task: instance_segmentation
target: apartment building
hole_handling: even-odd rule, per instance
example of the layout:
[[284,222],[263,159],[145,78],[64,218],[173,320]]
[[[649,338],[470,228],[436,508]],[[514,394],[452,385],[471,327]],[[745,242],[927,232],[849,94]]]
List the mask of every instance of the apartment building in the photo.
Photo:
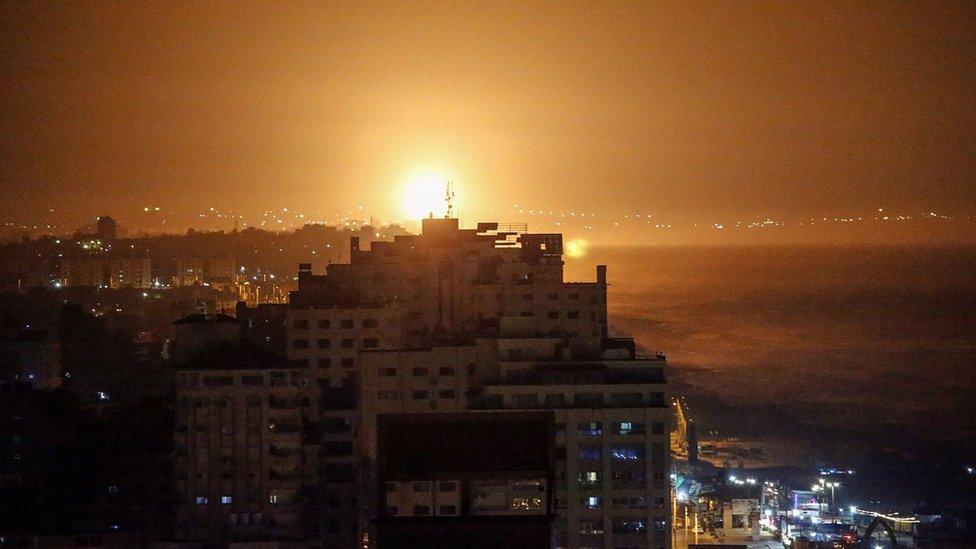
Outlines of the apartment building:
[[152,287],[152,280],[151,261],[147,258],[132,259],[124,258],[112,259],[107,262],[108,266],[108,285],[112,288],[123,288],[127,287],[141,289],[146,289]]
[[106,284],[106,266],[104,260],[95,258],[80,258],[76,259],[63,259],[60,264],[60,277],[63,285],[69,287],[78,287],[82,286],[91,287],[98,287]]
[[502,358],[498,377],[484,382],[482,403],[484,407],[511,410],[549,409],[554,415],[556,438],[556,519],[554,525],[554,547],[577,548],[647,548],[662,549],[670,547],[669,421],[671,414],[666,388],[663,357],[639,358],[632,348],[632,342],[608,340],[606,352],[590,359],[560,359],[555,355],[512,360]]
[[316,470],[305,465],[317,455],[317,448],[306,444],[305,412],[308,408],[308,370],[290,364],[281,357],[262,348],[241,341],[235,319],[223,315],[192,315],[176,322],[177,335],[173,362],[176,374],[175,447],[175,468],[177,483],[176,532],[179,539],[196,541],[273,540],[305,538],[301,489],[315,482]]
[[[389,519],[417,518],[407,497],[412,491],[398,486],[388,497],[377,498],[376,485],[380,477],[379,418],[421,414],[431,416],[490,411],[525,412],[550,411],[558,433],[553,482],[545,487],[554,494],[552,538],[556,547],[665,547],[669,545],[667,427],[669,412],[662,357],[639,358],[632,341],[607,338],[606,267],[597,266],[594,282],[564,282],[561,234],[531,234],[486,222],[473,229],[460,229],[456,219],[426,219],[420,235],[400,235],[392,242],[374,242],[368,251],[351,238],[349,264],[329,264],[324,274],[313,274],[309,263],[299,266],[299,289],[292,293],[284,317],[288,366],[307,373],[306,437],[307,492],[313,496],[306,508],[325,547],[383,547],[377,526]],[[429,516],[463,507],[461,493],[430,492]]]

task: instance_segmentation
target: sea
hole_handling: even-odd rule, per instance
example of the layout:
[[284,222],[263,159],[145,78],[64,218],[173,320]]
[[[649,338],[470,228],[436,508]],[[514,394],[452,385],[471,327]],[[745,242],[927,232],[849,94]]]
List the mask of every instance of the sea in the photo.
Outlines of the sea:
[[566,261],[566,280],[594,281],[596,264],[608,265],[608,303],[612,335],[634,337],[642,350],[666,354],[671,393],[685,398],[700,433],[806,441],[809,465],[859,468],[886,488],[916,501],[940,496],[943,483],[949,486],[976,452],[976,247],[919,245],[885,246],[694,245],[688,246],[597,247]]

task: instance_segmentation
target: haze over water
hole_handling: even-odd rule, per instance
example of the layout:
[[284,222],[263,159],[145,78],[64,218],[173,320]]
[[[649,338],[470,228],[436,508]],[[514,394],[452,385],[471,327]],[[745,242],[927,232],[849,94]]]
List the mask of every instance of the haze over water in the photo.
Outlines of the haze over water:
[[976,247],[901,246],[897,247],[758,246],[600,247],[581,259],[567,261],[567,279],[591,280],[594,264],[608,264],[610,316],[618,333],[631,333],[645,350],[667,353],[673,393],[687,396],[699,426],[729,435],[803,438],[813,442],[823,463],[851,460],[866,450],[887,448],[910,459],[914,453],[961,447],[972,450],[976,436],[973,407],[976,391]]

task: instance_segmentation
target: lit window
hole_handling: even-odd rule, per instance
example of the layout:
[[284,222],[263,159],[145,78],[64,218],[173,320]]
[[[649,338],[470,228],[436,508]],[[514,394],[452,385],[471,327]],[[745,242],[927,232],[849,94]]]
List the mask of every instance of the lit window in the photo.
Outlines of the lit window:
[[232,497],[228,495],[225,495],[220,497],[221,504],[231,504],[232,502]]
[[205,496],[196,496],[195,499],[195,503],[198,505],[204,505],[208,504],[208,498]]
[[611,452],[613,459],[618,460],[633,460],[644,459],[645,455],[644,447],[625,446],[627,447],[614,447]]
[[587,471],[579,474],[579,482],[586,484],[594,484],[600,482],[599,476],[599,472],[595,471]]
[[588,496],[583,498],[582,503],[583,507],[590,509],[598,509],[600,506],[600,498],[596,496]]
[[274,493],[270,493],[272,494],[269,494],[269,503],[272,504],[277,504],[278,502],[278,494]]

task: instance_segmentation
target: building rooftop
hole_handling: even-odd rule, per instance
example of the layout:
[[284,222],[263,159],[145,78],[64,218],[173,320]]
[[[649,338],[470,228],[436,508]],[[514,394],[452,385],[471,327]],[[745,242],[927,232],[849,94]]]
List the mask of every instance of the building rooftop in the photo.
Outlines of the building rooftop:
[[231,316],[222,313],[210,314],[197,313],[186,316],[173,322],[173,324],[191,324],[222,323],[238,323],[237,319]]

